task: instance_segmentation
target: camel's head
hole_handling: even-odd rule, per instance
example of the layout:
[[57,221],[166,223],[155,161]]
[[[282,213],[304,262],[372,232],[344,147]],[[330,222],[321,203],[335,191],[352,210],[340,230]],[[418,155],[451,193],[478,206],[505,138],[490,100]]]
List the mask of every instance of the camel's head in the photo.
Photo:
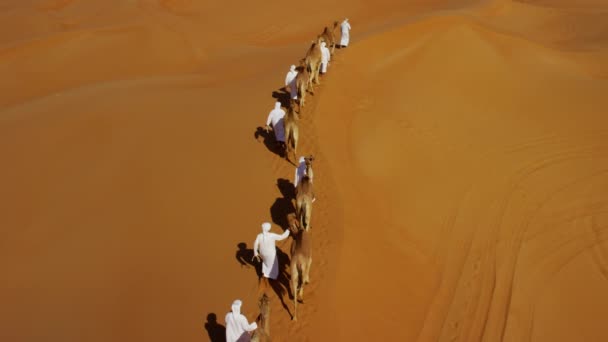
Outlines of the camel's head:
[[269,300],[268,296],[264,293],[259,299],[258,303],[260,310],[263,310],[268,308],[269,306]]
[[317,44],[315,45],[320,45],[320,43],[324,41],[323,37],[322,35],[318,35],[316,39],[316,42],[313,42]]
[[339,25],[339,21],[334,21],[333,23],[333,27],[334,29],[338,27]]
[[305,157],[305,162],[307,166],[312,166],[312,162],[314,161],[314,156],[312,155],[308,155],[310,156]]

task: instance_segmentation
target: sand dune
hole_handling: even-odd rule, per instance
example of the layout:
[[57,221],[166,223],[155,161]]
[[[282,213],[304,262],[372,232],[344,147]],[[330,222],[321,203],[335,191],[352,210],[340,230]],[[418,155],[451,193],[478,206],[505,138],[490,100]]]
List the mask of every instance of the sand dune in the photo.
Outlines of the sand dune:
[[[332,20],[348,16],[353,24],[353,45],[337,52],[329,72],[303,114],[301,154],[315,154],[314,262],[305,304],[299,307],[299,322],[290,322],[291,303],[284,293],[286,309],[274,292],[271,297],[271,334],[276,341],[606,341],[608,335],[603,319],[608,313],[608,247],[607,243],[608,137],[605,114],[608,110],[608,6],[602,1],[415,1],[335,2],[319,12],[320,0],[302,8],[286,8],[284,2],[122,1],[7,1],[0,6],[0,141],[2,202],[0,206],[0,270],[4,275],[0,291],[0,336],[6,341],[205,341],[217,331],[204,329],[214,313],[220,325],[232,299],[242,298],[247,317],[256,317],[256,270],[240,263],[250,247],[262,221],[272,220],[278,232],[290,205],[284,196],[294,168],[267,148],[256,128],[263,125],[289,65],[301,58],[313,36]],[[278,247],[288,254],[289,240]]]

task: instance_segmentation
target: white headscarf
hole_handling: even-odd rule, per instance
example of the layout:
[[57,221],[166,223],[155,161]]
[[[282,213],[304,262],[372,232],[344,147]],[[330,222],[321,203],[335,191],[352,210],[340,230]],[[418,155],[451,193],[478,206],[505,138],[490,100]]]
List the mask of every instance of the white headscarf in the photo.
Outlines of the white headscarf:
[[271,224],[267,222],[265,222],[261,225],[262,229],[262,230],[264,234],[268,233],[271,229]]
[[321,42],[321,46],[322,48],[326,47],[326,42]]
[[232,311],[233,315],[237,316],[240,315],[240,309],[242,305],[242,301],[238,299],[232,303]]
[[281,108],[281,102],[277,102],[279,101],[275,102],[275,108],[273,109],[277,110],[280,110]]
[[296,66],[295,65],[291,65],[290,67],[290,71],[292,71],[292,72],[296,70]]

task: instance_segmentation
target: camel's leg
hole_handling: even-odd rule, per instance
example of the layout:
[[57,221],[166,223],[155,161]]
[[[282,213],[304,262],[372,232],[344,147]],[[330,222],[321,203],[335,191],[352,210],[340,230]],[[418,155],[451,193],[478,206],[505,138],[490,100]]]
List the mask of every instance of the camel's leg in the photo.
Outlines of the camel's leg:
[[293,149],[294,161],[297,161],[297,146],[299,138],[299,129],[296,125],[296,127],[294,127],[292,131],[293,137]]
[[305,200],[303,200],[300,205],[300,214],[298,218],[299,219],[300,227],[308,228],[308,223],[306,220],[307,204]]
[[309,76],[308,82],[307,89],[311,95],[314,95],[313,83],[314,81],[314,71],[311,71],[310,75]]
[[305,99],[306,89],[301,89],[300,93],[301,93],[300,97],[299,106],[299,112],[301,113],[303,108],[304,108],[305,103]]
[[297,187],[296,189],[296,201],[295,206],[296,216],[296,220],[298,220],[301,226],[302,223],[301,218],[302,203],[301,199],[299,200],[298,201],[297,192]]
[[294,306],[294,311],[292,319],[293,321],[297,321],[297,307],[298,287],[299,277],[297,264],[295,260],[298,256],[292,256],[293,260],[291,264],[291,288],[293,296]]
[[291,131],[291,129],[287,129],[285,133],[286,133],[285,156],[286,160],[289,162],[291,162],[290,157],[291,141],[290,137]]
[[311,209],[312,205],[311,204],[307,199],[308,198],[304,198],[301,208],[301,223],[300,221],[301,226],[307,229],[310,227],[310,223]]
[[299,294],[298,292],[299,299],[302,304],[304,304],[303,294],[304,292],[304,284],[303,282],[299,289]]
[[309,284],[310,282],[310,270],[312,262],[312,257],[310,257],[306,260],[303,275],[303,280],[304,284]]

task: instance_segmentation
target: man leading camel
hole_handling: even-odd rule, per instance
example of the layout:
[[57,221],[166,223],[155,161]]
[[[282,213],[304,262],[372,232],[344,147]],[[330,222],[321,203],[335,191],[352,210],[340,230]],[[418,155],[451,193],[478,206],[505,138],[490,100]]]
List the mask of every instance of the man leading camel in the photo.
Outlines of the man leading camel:
[[242,301],[237,299],[233,302],[232,307],[232,311],[227,314],[225,318],[226,326],[226,342],[246,342],[250,341],[250,337],[249,332],[254,331],[257,327],[257,323],[253,322],[250,324],[245,316],[241,314],[240,309],[242,305]]
[[298,92],[296,80],[298,73],[296,70],[296,66],[291,64],[290,71],[287,73],[285,81],[285,85],[291,96],[291,99],[296,100],[297,100],[297,96]]
[[254,255],[253,259],[259,259],[261,255],[262,263],[262,268],[263,278],[276,280],[279,274],[279,262],[276,256],[276,247],[275,242],[283,240],[287,238],[289,234],[289,230],[285,230],[283,234],[270,233],[271,224],[267,222],[262,224],[262,233],[258,234],[254,243],[253,249],[254,251]]
[[329,49],[326,46],[326,42],[321,42],[320,48],[321,50],[322,56],[321,73],[323,73],[323,74],[327,72],[328,65],[331,58],[331,54]]
[[347,17],[345,19],[340,26],[341,26],[341,38],[340,43],[341,47],[347,47],[349,44],[350,37],[350,33],[351,27]]
[[285,147],[285,142],[284,125],[283,121],[286,113],[281,107],[281,103],[276,101],[275,107],[269,114],[267,120],[265,129],[268,133],[271,124],[274,132],[275,138],[278,144],[281,145],[283,151]]

